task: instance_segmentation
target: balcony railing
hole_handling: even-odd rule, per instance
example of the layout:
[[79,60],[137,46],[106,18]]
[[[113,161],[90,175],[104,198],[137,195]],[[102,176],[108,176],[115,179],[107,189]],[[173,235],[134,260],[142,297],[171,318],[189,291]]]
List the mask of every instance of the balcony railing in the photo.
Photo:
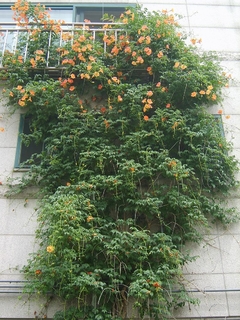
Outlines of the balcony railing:
[[[65,47],[69,44],[73,45],[76,38],[83,34],[87,34],[89,39],[93,42],[97,41],[102,45],[103,52],[107,52],[107,44],[103,39],[107,36],[112,36],[113,39],[117,40],[122,30],[113,23],[92,23],[67,23],[61,25],[61,30],[57,32],[50,30],[41,30],[38,34],[38,38],[34,44],[34,45],[39,44],[38,48],[34,50],[44,50],[44,62],[42,65],[46,68],[56,68],[61,66],[63,58],[57,49]],[[34,28],[34,25],[27,29],[16,25],[16,23],[1,23],[0,30],[0,68],[5,68],[8,66],[5,62],[7,56],[18,54],[24,63],[34,52],[32,36]]]

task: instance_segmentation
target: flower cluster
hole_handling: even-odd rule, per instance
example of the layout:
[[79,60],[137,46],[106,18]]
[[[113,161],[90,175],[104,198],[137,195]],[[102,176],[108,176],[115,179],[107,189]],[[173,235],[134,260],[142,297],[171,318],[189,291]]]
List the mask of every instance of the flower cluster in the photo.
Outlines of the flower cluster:
[[[29,160],[30,168],[22,180],[21,188],[36,185],[40,188],[41,194],[37,233],[40,246],[23,269],[28,280],[28,292],[52,293],[65,301],[79,301],[76,305],[55,315],[67,320],[75,318],[102,319],[124,319],[133,302],[139,318],[154,315],[157,319],[171,316],[172,309],[185,299],[189,301],[181,280],[182,266],[189,258],[182,255],[181,249],[185,241],[201,239],[200,229],[209,223],[205,213],[210,213],[224,222],[232,222],[234,210],[216,204],[215,197],[220,197],[236,184],[234,176],[237,165],[234,157],[228,156],[229,146],[220,132],[218,122],[206,111],[207,107],[221,101],[221,89],[226,85],[228,78],[222,71],[218,63],[206,54],[200,55],[193,45],[201,41],[192,39],[192,44],[188,45],[172,11],[153,13],[138,7],[127,9],[116,23],[116,31],[112,25],[105,25],[94,42],[92,33],[87,28],[59,33],[61,23],[52,21],[43,5],[31,5],[28,1],[18,0],[13,7],[16,20],[27,29],[22,35],[17,53],[5,52],[3,60],[9,85],[5,90],[10,105],[18,109],[24,109],[30,120],[30,132],[25,141],[43,142],[45,146],[37,161]],[[45,73],[46,66],[58,66],[61,73],[55,78]],[[26,46],[26,39],[30,39],[24,60],[21,53]],[[90,306],[91,297],[98,300],[97,308]],[[49,32],[54,42],[49,48]],[[172,292],[172,288],[179,288],[180,294]]]

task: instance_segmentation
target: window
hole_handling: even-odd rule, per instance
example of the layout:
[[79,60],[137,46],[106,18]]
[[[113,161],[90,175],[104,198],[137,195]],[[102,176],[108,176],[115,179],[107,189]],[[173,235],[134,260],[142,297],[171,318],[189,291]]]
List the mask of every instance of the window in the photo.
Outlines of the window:
[[1,23],[12,22],[13,20],[13,12],[10,8],[10,6],[0,6],[0,7]]
[[221,134],[223,137],[225,136],[223,124],[222,117],[220,114],[215,114],[213,115],[215,120],[219,127],[219,130]]
[[71,5],[70,7],[68,6],[57,7],[51,6],[46,6],[46,8],[51,8],[50,14],[51,18],[52,19],[57,20],[61,20],[67,23],[72,22],[73,20],[73,8]]
[[43,148],[43,144],[42,143],[36,144],[36,143],[32,141],[27,145],[23,143],[22,139],[21,134],[29,134],[31,133],[30,124],[30,117],[23,115],[20,116],[19,134],[18,138],[16,155],[15,162],[15,168],[27,168],[31,165],[29,164],[25,164],[23,163],[30,159],[33,154],[40,154]]
[[76,6],[75,11],[75,19],[73,19],[77,22],[84,22],[85,19],[90,21],[93,22],[102,22],[102,18],[104,14],[112,15],[117,18],[119,18],[122,12],[123,13],[124,12],[126,7],[130,5],[124,4],[117,4],[119,5],[110,4],[106,5],[102,4],[98,4],[93,5],[90,7],[88,3],[88,6],[82,6],[80,7]]
[[[50,14],[52,19],[59,20],[63,20],[67,23],[72,22],[84,22],[85,19],[89,20],[92,22],[102,22],[103,15],[107,13],[107,14],[115,16],[117,18],[119,18],[120,14],[124,12],[126,7],[135,6],[135,3],[117,3],[119,4],[111,3],[84,3],[73,5],[63,5],[49,4],[49,2],[46,6],[47,10],[49,7],[51,10]],[[0,9],[1,21],[2,23],[7,22],[13,22],[13,13],[9,5],[0,5]]]

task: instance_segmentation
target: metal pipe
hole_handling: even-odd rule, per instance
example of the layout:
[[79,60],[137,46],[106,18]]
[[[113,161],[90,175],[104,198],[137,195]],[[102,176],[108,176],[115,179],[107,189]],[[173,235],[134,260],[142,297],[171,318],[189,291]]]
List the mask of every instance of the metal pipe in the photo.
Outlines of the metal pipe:
[[[23,289],[25,284],[29,282],[26,280],[0,280],[0,293],[7,293],[5,294],[12,293],[22,293],[22,291],[8,291],[7,289]],[[234,289],[212,289],[202,290],[190,289],[185,291],[188,293],[204,293],[202,294],[209,293],[214,293],[233,292],[240,292],[240,288],[236,288]],[[171,292],[176,293],[178,293],[182,291],[180,290],[174,290]],[[15,284],[20,284],[18,285],[11,285],[12,283]],[[6,290],[2,290],[2,289],[6,289]]]

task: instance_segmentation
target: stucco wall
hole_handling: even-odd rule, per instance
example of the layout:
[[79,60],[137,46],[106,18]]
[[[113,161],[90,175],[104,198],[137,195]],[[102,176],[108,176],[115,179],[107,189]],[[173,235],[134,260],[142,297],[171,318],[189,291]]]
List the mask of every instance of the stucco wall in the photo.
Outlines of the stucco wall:
[[[233,143],[234,153],[240,161],[240,24],[240,0],[164,0],[160,1],[137,1],[152,10],[173,9],[184,17],[179,21],[187,30],[203,40],[202,45],[202,50],[217,50],[227,73],[231,73],[233,80],[230,81],[230,87],[225,89],[225,99],[221,106],[214,106],[210,111],[216,114],[219,109],[223,109],[223,119],[226,137]],[[192,318],[218,318],[233,317],[240,318],[240,222],[226,229],[219,225],[214,225],[210,233],[206,235],[206,240],[201,245],[190,248],[195,255],[199,256],[196,261],[189,264],[184,268],[184,272],[189,290],[199,290],[192,295],[200,299],[200,305],[196,307],[188,306],[175,313],[176,317],[187,319]],[[23,279],[19,271],[26,261],[29,253],[33,251],[35,246],[34,237],[34,231],[36,223],[36,201],[27,194],[18,198],[8,199],[4,197],[7,188],[6,183],[8,178],[15,177],[22,173],[13,171],[17,140],[20,114],[15,114],[11,116],[2,99],[0,105],[0,281],[18,281]],[[18,300],[20,288],[4,289],[5,285],[16,286],[22,283],[9,283],[0,282],[0,319],[20,318],[25,319],[34,317],[34,311],[38,314],[42,309],[45,314],[43,303],[38,296],[31,306],[24,296]],[[235,191],[230,199],[230,203],[240,207],[240,198],[239,193]],[[58,0],[51,3],[80,3],[87,2],[78,0],[64,1]],[[113,3],[126,3],[135,1],[120,0]],[[49,318],[54,313],[54,307],[47,313]],[[229,120],[224,116],[230,115]],[[0,4],[7,2],[0,0]],[[89,2],[103,2],[89,0]]]

